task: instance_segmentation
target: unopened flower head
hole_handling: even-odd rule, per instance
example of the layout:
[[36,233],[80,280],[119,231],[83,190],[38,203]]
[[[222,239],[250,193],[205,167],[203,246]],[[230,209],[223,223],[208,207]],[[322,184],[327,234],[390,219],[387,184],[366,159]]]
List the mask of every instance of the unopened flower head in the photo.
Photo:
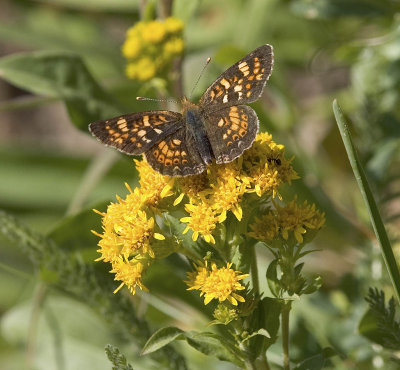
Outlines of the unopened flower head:
[[299,244],[303,242],[303,235],[309,230],[313,230],[321,228],[325,222],[325,214],[320,212],[316,209],[315,204],[309,205],[305,200],[303,204],[298,204],[296,198],[285,206],[277,206],[276,211],[278,222],[282,236],[286,241],[289,237],[289,232],[293,232],[296,240]]
[[184,25],[180,19],[171,17],[164,20],[140,21],[128,30],[125,42],[122,46],[122,53],[127,60],[126,74],[129,78],[141,81],[147,81],[157,76],[165,74],[173,59],[182,55],[184,48],[184,42],[182,37]]
[[273,240],[279,233],[284,240],[288,240],[291,234],[292,234],[298,243],[302,243],[304,234],[311,230],[317,230],[321,228],[325,222],[325,215],[317,210],[314,204],[310,206],[306,201],[302,204],[298,204],[296,198],[284,206],[276,204],[274,209],[270,210],[259,218],[255,218],[254,223],[250,225],[251,230],[248,234],[258,240],[269,242]]

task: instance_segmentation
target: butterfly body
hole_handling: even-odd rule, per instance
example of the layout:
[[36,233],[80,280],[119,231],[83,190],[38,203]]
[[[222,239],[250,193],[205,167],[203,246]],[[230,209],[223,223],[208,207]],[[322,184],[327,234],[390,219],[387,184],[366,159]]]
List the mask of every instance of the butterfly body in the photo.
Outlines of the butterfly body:
[[204,115],[198,106],[185,99],[182,102],[183,107],[182,114],[186,122],[186,137],[188,138],[193,137],[196,148],[203,162],[207,165],[211,163],[214,158],[214,155],[212,149],[206,130],[206,124],[204,120]]
[[202,173],[213,160],[218,164],[231,162],[251,146],[257,134],[259,125],[258,118],[254,110],[245,104],[250,103],[258,99],[272,71],[273,61],[273,47],[267,44],[256,49],[226,70],[205,92],[197,105],[184,98],[182,102],[182,109],[181,113],[169,111],[151,111],[129,114],[102,121],[95,122],[89,125],[89,129],[102,143],[115,148],[127,154],[136,155],[144,153],[147,160],[151,167],[162,174],[170,176],[186,176]]

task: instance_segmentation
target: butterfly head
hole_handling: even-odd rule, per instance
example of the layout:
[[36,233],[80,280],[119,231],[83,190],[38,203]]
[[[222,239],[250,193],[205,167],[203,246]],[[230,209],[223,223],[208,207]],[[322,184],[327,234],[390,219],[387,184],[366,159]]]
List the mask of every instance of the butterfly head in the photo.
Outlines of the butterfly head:
[[190,101],[189,100],[187,97],[183,97],[181,101],[181,107],[182,115],[186,116],[185,115],[185,113],[189,110],[198,109],[198,106]]

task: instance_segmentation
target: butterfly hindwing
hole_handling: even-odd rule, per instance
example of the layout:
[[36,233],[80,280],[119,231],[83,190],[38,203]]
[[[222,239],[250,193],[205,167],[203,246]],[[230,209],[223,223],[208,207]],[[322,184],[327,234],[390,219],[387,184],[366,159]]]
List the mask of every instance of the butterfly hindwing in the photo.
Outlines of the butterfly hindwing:
[[148,111],[146,112],[134,113],[120,116],[103,121],[98,121],[90,124],[89,128],[92,134],[98,138],[102,143],[115,148],[127,154],[138,155],[143,153],[156,144],[160,140],[176,131],[184,125],[183,119],[180,113],[169,111]]
[[266,44],[256,49],[226,70],[207,90],[200,99],[200,106],[206,111],[215,111],[227,106],[250,103],[256,101],[260,96],[267,81],[271,74],[273,66],[273,49],[271,45]]
[[205,123],[207,132],[217,164],[230,162],[241,155],[243,151],[249,148],[252,144],[257,134],[259,126],[258,118],[254,110],[248,106],[244,105],[225,107],[218,111],[206,116]]
[[206,167],[201,158],[197,150],[193,138],[187,134],[185,126],[177,131],[160,141],[145,153],[146,159],[152,168],[164,175],[171,176],[185,176],[197,174],[203,172]]

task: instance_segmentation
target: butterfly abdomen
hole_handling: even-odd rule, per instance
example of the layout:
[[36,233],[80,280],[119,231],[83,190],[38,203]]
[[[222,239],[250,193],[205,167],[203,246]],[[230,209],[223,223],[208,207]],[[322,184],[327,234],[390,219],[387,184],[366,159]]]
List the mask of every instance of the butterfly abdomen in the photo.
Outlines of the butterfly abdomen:
[[211,145],[206,132],[205,127],[204,119],[200,113],[199,109],[197,107],[190,109],[188,109],[184,112],[187,126],[187,134],[192,136],[196,144],[196,147],[204,163],[207,164],[211,163],[214,156]]

